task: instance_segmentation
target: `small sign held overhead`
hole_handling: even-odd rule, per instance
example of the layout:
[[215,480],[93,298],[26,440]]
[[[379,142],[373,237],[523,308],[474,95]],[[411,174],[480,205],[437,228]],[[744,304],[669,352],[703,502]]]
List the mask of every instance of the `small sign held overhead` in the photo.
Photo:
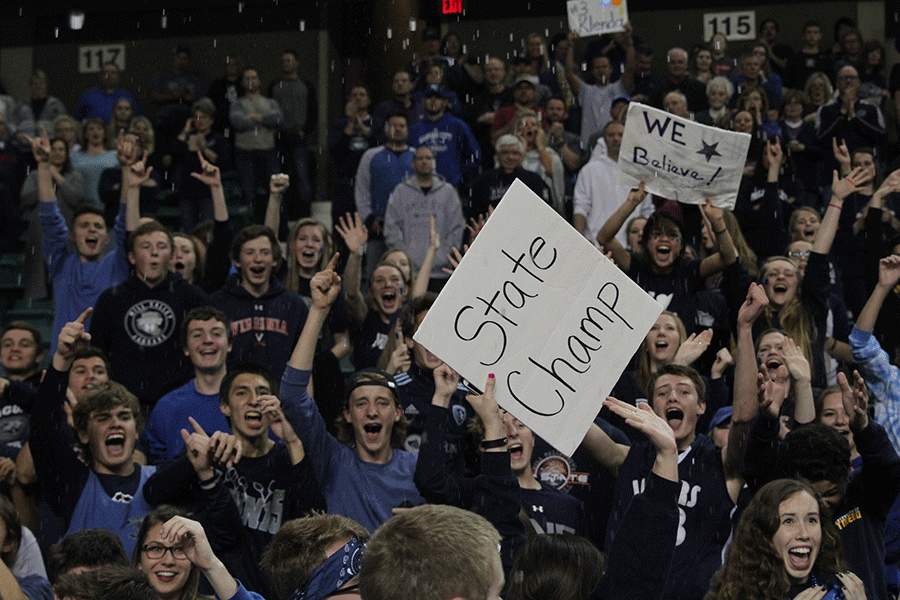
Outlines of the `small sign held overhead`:
[[619,154],[619,184],[635,188],[641,179],[645,182],[647,191],[669,199],[691,204],[703,204],[708,196],[717,207],[733,209],[750,142],[750,135],[703,125],[639,103],[630,103],[628,110],[625,129]]
[[581,36],[600,35],[606,33],[621,32],[625,30],[625,25],[628,21],[627,0],[567,0],[567,10],[569,29],[577,33]]

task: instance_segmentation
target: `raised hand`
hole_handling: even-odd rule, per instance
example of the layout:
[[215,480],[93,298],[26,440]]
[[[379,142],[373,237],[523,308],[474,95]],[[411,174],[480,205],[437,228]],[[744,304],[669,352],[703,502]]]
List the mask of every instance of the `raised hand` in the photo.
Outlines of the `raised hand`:
[[792,338],[786,335],[782,345],[782,353],[785,365],[789,372],[792,379],[796,381],[810,381],[810,366],[808,361]]
[[269,189],[271,194],[283,194],[289,185],[290,181],[289,175],[281,173],[271,175],[270,180]]
[[629,193],[626,201],[631,202],[635,204],[640,204],[646,197],[648,193],[645,189],[645,182],[640,180],[638,188],[632,188]]
[[612,397],[608,397],[603,401],[603,405],[609,408],[612,412],[625,419],[627,424],[646,435],[658,452],[667,452],[677,454],[677,447],[674,432],[666,420],[656,414],[648,403],[642,402],[635,406]]
[[842,138],[839,145],[836,137],[832,139],[833,145],[833,153],[835,158],[842,168],[843,169],[849,170],[852,162],[851,157],[846,144]]
[[[494,374],[489,374],[485,386],[483,394],[479,395],[471,393],[467,394],[466,399],[481,419],[485,427],[485,439],[498,439],[504,436],[503,431],[502,415],[493,394],[495,383],[495,379]],[[504,450],[501,447],[497,450]]]
[[466,229],[468,230],[470,243],[473,242],[485,225],[488,219],[493,212],[493,206],[489,205],[487,214],[483,213],[479,215],[477,220],[473,217],[471,217],[466,225]]
[[857,167],[844,177],[840,178],[837,171],[833,171],[832,192],[832,197],[838,200],[842,200],[852,193],[861,190],[866,177],[864,167]]
[[146,162],[148,155],[145,150],[143,157],[131,164],[129,168],[125,169],[125,180],[123,183],[129,187],[138,187],[144,184],[149,178],[153,170],[152,166],[146,166]]
[[89,346],[90,342],[91,336],[85,329],[85,323],[92,312],[92,307],[88,307],[77,319],[64,325],[58,337],[57,354],[66,361],[71,361],[77,352]]
[[786,397],[787,393],[788,370],[784,365],[780,365],[776,371],[774,379],[770,378],[765,371],[761,369],[757,376],[758,395],[761,413],[771,419],[777,419],[780,413],[781,407]]
[[[708,222],[708,227],[710,227],[710,234],[713,235],[713,230],[721,230],[721,227],[725,226],[721,208],[713,205],[711,198],[706,198],[705,204],[701,205],[702,214]],[[716,224],[718,227],[713,228]]]
[[43,126],[39,126],[39,135],[34,137],[25,136],[31,146],[32,152],[36,162],[39,164],[48,162],[51,148],[48,134]]
[[679,347],[673,360],[674,363],[685,366],[689,366],[701,356],[705,352],[712,340],[713,334],[713,329],[707,329],[699,333],[692,333]]
[[386,370],[389,374],[393,375],[408,371],[411,365],[411,357],[402,332],[398,327],[396,334],[396,346],[391,355]]
[[194,429],[194,433],[189,433],[185,428],[181,429],[180,433],[185,445],[187,457],[201,480],[206,480],[213,476],[214,472],[212,466],[212,462],[210,454],[210,438],[193,417],[189,417],[189,421]]
[[170,544],[180,544],[184,551],[187,558],[200,569],[206,571],[210,570],[218,561],[213,552],[201,524],[185,517],[177,516],[170,519],[164,523],[160,532],[162,538]]
[[446,254],[447,260],[451,263],[452,267],[443,267],[442,271],[448,274],[452,275],[454,271],[458,266],[462,259],[463,254],[468,251],[469,245],[464,244],[462,253],[455,247],[451,247],[451,253]]
[[722,347],[716,354],[716,358],[711,368],[711,379],[717,379],[722,377],[726,368],[730,365],[734,365],[734,360],[728,348]]
[[191,173],[191,176],[210,187],[219,187],[222,185],[221,180],[220,171],[218,167],[206,160],[201,151],[197,150],[197,155],[199,159],[201,167],[201,173]]
[[275,395],[263,395],[258,398],[260,412],[269,419],[270,428],[274,434],[286,444],[291,444],[300,442],[300,441],[289,421],[285,418],[280,405],[280,401]]
[[854,385],[851,389],[846,376],[843,372],[839,372],[837,376],[838,383],[841,388],[843,405],[850,421],[849,425],[853,433],[858,433],[867,427],[868,423],[868,392],[864,381],[858,371],[854,371]]
[[767,144],[767,153],[770,161],[770,165],[780,166],[784,157],[782,148],[779,139],[777,138],[774,140],[770,140]]
[[430,249],[436,252],[440,247],[440,236],[436,229],[435,218],[433,214],[430,218],[430,228],[429,249]]
[[900,169],[897,169],[889,174],[885,179],[879,188],[879,191],[892,192],[900,192]]
[[242,443],[236,436],[220,431],[215,431],[210,438],[210,451],[213,462],[223,465],[227,468],[231,468],[238,463],[242,455]]
[[124,165],[128,166],[134,163],[137,157],[137,148],[135,142],[134,136],[125,136],[125,129],[121,129],[116,140],[117,152],[117,159]]
[[893,289],[900,280],[900,254],[894,254],[882,259],[879,264],[879,286],[888,289]]
[[334,227],[342,237],[348,248],[353,253],[359,253],[362,246],[366,244],[368,237],[368,231],[364,224],[362,223],[358,213],[346,213],[346,216],[339,216],[339,224]]
[[434,369],[433,374],[435,385],[435,396],[440,396],[444,401],[444,407],[449,406],[449,400],[457,389],[459,381],[459,375],[454,370],[444,363]]
[[314,307],[322,310],[326,310],[333,304],[337,297],[341,286],[341,279],[334,270],[339,256],[336,252],[326,267],[326,268],[316,274],[311,280],[310,285]]
[[770,303],[762,285],[753,282],[750,285],[746,299],[739,310],[737,322],[739,326],[746,326],[751,327],[766,306]]

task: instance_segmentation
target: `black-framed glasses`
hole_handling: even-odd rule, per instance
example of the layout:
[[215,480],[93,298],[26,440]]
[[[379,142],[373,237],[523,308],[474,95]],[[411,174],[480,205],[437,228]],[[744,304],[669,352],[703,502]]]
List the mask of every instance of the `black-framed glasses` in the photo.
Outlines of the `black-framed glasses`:
[[143,545],[142,550],[148,558],[155,559],[159,559],[163,557],[167,551],[171,552],[173,558],[178,559],[185,559],[186,555],[183,547],[179,546],[170,547],[156,544],[150,545]]

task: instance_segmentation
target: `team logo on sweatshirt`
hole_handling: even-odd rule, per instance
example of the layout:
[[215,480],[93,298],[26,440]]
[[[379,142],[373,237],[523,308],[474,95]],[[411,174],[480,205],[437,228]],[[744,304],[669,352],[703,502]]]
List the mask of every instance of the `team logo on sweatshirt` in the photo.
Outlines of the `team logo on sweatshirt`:
[[144,347],[155,347],[169,339],[175,330],[176,324],[175,314],[171,307],[163,301],[148,299],[139,302],[132,306],[125,316],[124,322],[125,330],[133,342]]
[[557,451],[550,451],[533,461],[533,472],[536,479],[542,483],[561,491],[567,491],[573,485],[588,485],[588,473],[577,471],[574,463],[567,457]]

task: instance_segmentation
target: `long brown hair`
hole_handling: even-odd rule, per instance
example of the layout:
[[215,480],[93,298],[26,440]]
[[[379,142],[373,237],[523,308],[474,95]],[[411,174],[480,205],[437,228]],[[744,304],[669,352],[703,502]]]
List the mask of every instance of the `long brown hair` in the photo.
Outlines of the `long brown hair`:
[[[162,524],[176,516],[188,517],[186,513],[172,505],[160,505],[144,517],[138,535],[132,561],[135,567],[139,567],[144,545],[151,529],[157,525]],[[206,597],[198,594],[199,570],[192,562],[189,575],[181,592],[180,600],[198,600]]]
[[789,479],[781,479],[769,483],[758,491],[743,513],[737,526],[723,566],[715,575],[705,600],[783,600],[791,584],[782,558],[776,550],[772,541],[780,526],[779,511],[780,504],[799,493],[806,493],[817,500],[822,535],[821,544],[813,569],[825,575],[830,575],[846,569],[839,535],[821,498],[813,489],[800,481]]
[[283,282],[286,288],[296,293],[299,289],[300,270],[296,258],[295,246],[297,237],[302,227],[311,225],[317,227],[322,235],[323,241],[322,249],[319,261],[316,267],[317,272],[323,270],[327,265],[333,253],[333,245],[332,238],[326,227],[320,221],[310,218],[303,218],[291,228],[285,253],[287,257],[287,273]]

